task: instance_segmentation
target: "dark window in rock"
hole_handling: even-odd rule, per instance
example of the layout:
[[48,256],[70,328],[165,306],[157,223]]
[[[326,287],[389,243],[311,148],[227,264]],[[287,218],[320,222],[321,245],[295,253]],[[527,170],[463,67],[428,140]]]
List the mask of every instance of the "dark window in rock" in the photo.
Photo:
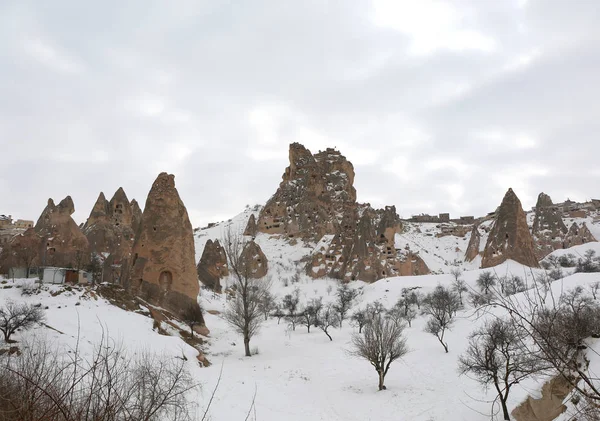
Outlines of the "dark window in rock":
[[157,227],[155,225],[153,228],[153,231],[157,231]]

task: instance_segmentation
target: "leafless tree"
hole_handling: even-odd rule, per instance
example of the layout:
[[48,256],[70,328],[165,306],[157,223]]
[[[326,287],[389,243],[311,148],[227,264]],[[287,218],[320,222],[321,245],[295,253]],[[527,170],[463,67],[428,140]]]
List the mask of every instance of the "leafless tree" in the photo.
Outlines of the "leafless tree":
[[464,354],[459,357],[459,370],[461,374],[469,374],[485,387],[493,386],[496,391],[502,409],[504,420],[510,420],[507,403],[511,387],[528,377],[548,368],[538,356],[525,351],[522,344],[526,340],[526,332],[515,326],[509,321],[497,318],[490,321],[470,335],[469,344]]
[[192,338],[194,337],[194,332],[193,328],[197,325],[204,325],[204,314],[203,310],[198,303],[192,303],[185,309],[182,315],[182,321],[189,327]]
[[277,307],[276,304],[276,300],[274,296],[269,292],[267,291],[263,296],[259,304],[260,305],[260,309],[261,311],[264,315],[266,321],[271,313],[271,312],[275,311]]
[[600,290],[600,282],[597,281],[589,285],[589,289],[591,293],[594,300],[596,300],[598,295],[598,293]]
[[298,321],[298,310],[300,298],[299,299],[300,292],[297,287],[292,294],[286,294],[282,301],[282,309],[286,312],[285,316],[292,326],[293,330],[295,330],[296,324]]
[[359,329],[359,333],[362,333],[362,329],[367,322],[367,316],[366,312],[363,308],[362,310],[358,310],[352,314],[351,318],[350,319]]
[[458,295],[461,306],[463,303],[462,294],[468,291],[467,285],[462,276],[462,272],[459,268],[455,268],[450,272],[454,279],[452,283],[452,289],[454,293]]
[[486,295],[490,294],[490,289],[496,285],[496,281],[494,276],[491,272],[487,271],[482,273],[481,273],[476,282],[483,294]]
[[195,387],[184,360],[144,353],[129,356],[123,348],[105,339],[98,344],[90,357],[84,357],[76,347],[68,359],[60,350],[51,348],[48,344],[38,339],[24,347],[19,357],[4,356],[0,365],[0,420],[5,421],[27,421],[42,420],[65,421],[114,421],[137,420],[151,421],[166,420],[189,420],[190,404],[187,397]]
[[409,327],[413,326],[412,325],[412,321],[416,318],[417,314],[417,311],[412,307],[411,306],[403,317],[407,322]]
[[26,231],[13,239],[10,245],[10,250],[13,254],[15,263],[24,266],[26,270],[26,278],[30,277],[31,268],[38,262],[41,244],[42,244],[42,240],[32,227]]
[[332,327],[335,328],[341,326],[339,314],[331,303],[324,306],[321,306],[317,314],[316,322],[316,326],[325,333],[328,338],[332,341],[332,338],[328,330]]
[[4,336],[4,340],[7,344],[10,340],[10,338],[18,329],[28,329],[36,323],[42,322],[45,318],[44,310],[39,306],[24,303],[18,304],[11,301],[7,301],[4,307],[0,307],[0,330]]
[[311,299],[299,316],[302,324],[307,327],[308,334],[310,332],[310,326],[317,326],[319,314],[323,306],[321,298],[316,299]]
[[456,312],[460,307],[460,303],[458,297],[445,287],[438,285],[433,292],[427,295],[424,301],[423,310],[423,314],[430,315],[425,328],[425,332],[433,334],[437,338],[444,348],[447,354],[449,349],[447,342],[443,342],[446,331],[451,329]]
[[343,322],[347,317],[347,315],[352,305],[358,294],[358,291],[352,288],[346,283],[341,283],[338,288],[336,294],[336,298],[334,306],[335,311],[337,312],[339,316],[340,326],[342,326]]
[[224,236],[222,242],[233,281],[233,288],[236,294],[228,303],[228,307],[223,314],[223,318],[243,336],[245,352],[245,356],[250,357],[250,339],[259,331],[264,320],[260,305],[270,288],[270,279],[257,279],[253,278],[250,262],[246,261],[243,256],[247,243],[242,235],[235,232],[229,227]]
[[373,366],[378,374],[378,387],[380,391],[386,389],[384,384],[385,378],[392,363],[405,355],[408,351],[405,338],[403,334],[404,328],[404,324],[399,324],[380,313],[370,319],[369,323],[363,327],[363,333],[355,333],[352,337],[353,350],[349,353],[354,356],[365,359]]

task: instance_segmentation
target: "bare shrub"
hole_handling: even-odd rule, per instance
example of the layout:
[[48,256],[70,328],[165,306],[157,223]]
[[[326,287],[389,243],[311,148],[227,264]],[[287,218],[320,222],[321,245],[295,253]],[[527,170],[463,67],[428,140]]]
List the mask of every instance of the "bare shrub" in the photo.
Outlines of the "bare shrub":
[[358,292],[354,289],[349,287],[348,283],[341,283],[336,292],[336,299],[334,305],[334,310],[338,313],[339,317],[340,327],[343,323],[343,320],[345,320],[350,309],[352,305],[358,294]]
[[0,330],[3,334],[5,342],[9,342],[11,337],[17,330],[22,329],[26,330],[30,328],[36,323],[42,322],[45,318],[44,310],[40,306],[31,304],[17,304],[11,301],[7,301],[4,307],[0,308]]
[[315,326],[316,326],[325,333],[328,338],[332,341],[332,338],[329,332],[329,328],[335,328],[341,325],[339,313],[331,303],[325,306],[321,306],[317,314],[316,322]]
[[490,294],[490,289],[496,285],[496,280],[494,276],[491,272],[487,271],[482,273],[481,273],[476,282],[483,294],[487,295]]
[[194,332],[193,328],[197,325],[204,325],[204,312],[198,303],[193,303],[188,306],[182,313],[182,320],[190,329],[191,336],[194,337]]
[[425,331],[435,336],[443,346],[447,354],[449,349],[447,342],[443,342],[446,331],[451,329],[456,312],[460,307],[460,302],[457,296],[453,294],[450,290],[440,285],[438,285],[433,292],[427,295],[424,301],[423,309],[423,313],[430,316],[425,327]]

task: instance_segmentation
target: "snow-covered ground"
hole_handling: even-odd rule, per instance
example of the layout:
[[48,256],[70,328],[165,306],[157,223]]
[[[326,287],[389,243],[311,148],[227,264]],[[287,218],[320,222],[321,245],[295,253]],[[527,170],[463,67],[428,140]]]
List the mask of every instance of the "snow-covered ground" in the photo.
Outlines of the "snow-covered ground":
[[[224,296],[202,291],[201,302],[207,311],[206,322],[211,332],[205,350],[212,366],[201,369],[195,357],[198,352],[177,337],[163,336],[152,330],[152,318],[115,308],[102,298],[96,299],[83,289],[73,289],[52,297],[62,287],[50,286],[38,295],[22,296],[18,285],[32,281],[19,280],[0,285],[0,306],[7,299],[41,304],[48,307],[46,324],[54,329],[39,327],[14,337],[20,341],[27,337],[46,337],[63,346],[74,347],[78,332],[84,352],[89,352],[98,341],[103,331],[135,352],[145,348],[174,358],[186,355],[188,368],[203,387],[197,397],[196,420],[208,402],[222,366],[223,374],[210,411],[213,420],[245,419],[255,394],[256,418],[263,421],[298,420],[421,420],[425,421],[442,420],[488,420],[494,392],[484,390],[473,380],[457,373],[457,359],[467,346],[468,334],[486,320],[468,307],[458,313],[454,326],[447,336],[450,352],[446,354],[436,338],[424,332],[425,316],[420,316],[405,330],[410,351],[401,361],[394,363],[386,379],[387,391],[377,392],[377,375],[368,362],[349,356],[351,335],[358,330],[345,320],[343,328],[332,330],[332,342],[319,330],[313,328],[309,334],[301,325],[292,332],[284,320],[269,319],[251,343],[251,348],[258,353],[250,358],[243,357],[243,342],[219,316],[226,304]],[[439,284],[451,285],[452,275],[440,274],[415,277],[388,278],[372,284],[352,281],[351,286],[361,291],[354,310],[378,299],[387,307],[394,305],[404,287],[420,287],[425,294]],[[279,276],[273,278],[273,293],[280,298],[298,288],[303,302],[315,297],[322,297],[325,302],[333,300],[338,281],[325,279],[313,280],[303,275],[298,283],[285,285],[284,279],[293,275],[282,256]],[[528,395],[537,395],[544,379],[525,381],[511,392],[510,407],[515,407]],[[553,284],[556,292],[600,280],[599,274],[575,274]],[[533,275],[539,272],[508,261],[494,269],[498,275],[515,274],[531,281]],[[464,278],[472,289],[481,270],[464,271]],[[591,247],[600,252],[600,244],[590,244],[570,249],[573,254],[582,254]],[[285,246],[272,242],[273,250]]]

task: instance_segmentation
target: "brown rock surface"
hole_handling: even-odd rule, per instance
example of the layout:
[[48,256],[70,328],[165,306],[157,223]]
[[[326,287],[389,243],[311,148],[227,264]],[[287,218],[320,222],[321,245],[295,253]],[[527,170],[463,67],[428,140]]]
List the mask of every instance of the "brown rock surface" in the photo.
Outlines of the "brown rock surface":
[[255,237],[257,233],[257,226],[256,219],[254,215],[255,214],[251,214],[248,220],[248,222],[246,228],[244,232],[244,235]]
[[217,292],[221,292],[222,288],[219,280],[228,275],[227,258],[224,250],[218,240],[213,241],[209,239],[206,244],[199,262],[197,266],[197,272],[200,281],[209,288]]
[[557,376],[543,385],[541,398],[537,399],[529,397],[512,411],[512,415],[516,421],[553,421],[561,414],[565,412],[567,408],[563,403],[564,399],[569,395],[573,388],[569,382],[561,376]]
[[43,238],[43,244],[40,259],[42,266],[75,267],[82,267],[87,261],[88,240],[75,222],[71,217],[75,210],[73,201],[69,195],[56,206],[51,198],[46,207],[39,218],[34,228],[36,233]]
[[199,284],[196,270],[193,231],[186,209],[175,187],[174,176],[162,172],[155,181],[148,195],[142,218],[133,247],[133,265],[129,285],[132,291],[143,298],[179,314],[191,304],[196,302],[199,292]]
[[540,260],[553,251],[563,247],[563,240],[567,232],[567,228],[562,219],[562,213],[558,207],[554,205],[550,197],[544,193],[540,193],[537,201],[534,221],[532,229],[532,235],[534,240],[536,257]]
[[597,241],[588,228],[585,222],[580,226],[574,221],[569,229],[564,241],[563,247],[568,248],[574,246]]
[[249,277],[256,279],[266,276],[268,271],[268,262],[267,258],[258,244],[253,241],[248,241],[245,245],[242,251],[240,259]]
[[465,255],[465,260],[470,262],[474,260],[480,253],[480,248],[481,236],[479,232],[479,228],[477,224],[472,227],[471,234]]
[[535,255],[533,239],[530,232],[527,224],[526,215],[522,208],[520,201],[512,189],[509,189],[504,198],[496,214],[495,221],[488,238],[485,248],[482,261],[482,268],[492,267],[502,263],[507,260],[511,259],[527,266],[534,267],[538,267],[538,261]]

